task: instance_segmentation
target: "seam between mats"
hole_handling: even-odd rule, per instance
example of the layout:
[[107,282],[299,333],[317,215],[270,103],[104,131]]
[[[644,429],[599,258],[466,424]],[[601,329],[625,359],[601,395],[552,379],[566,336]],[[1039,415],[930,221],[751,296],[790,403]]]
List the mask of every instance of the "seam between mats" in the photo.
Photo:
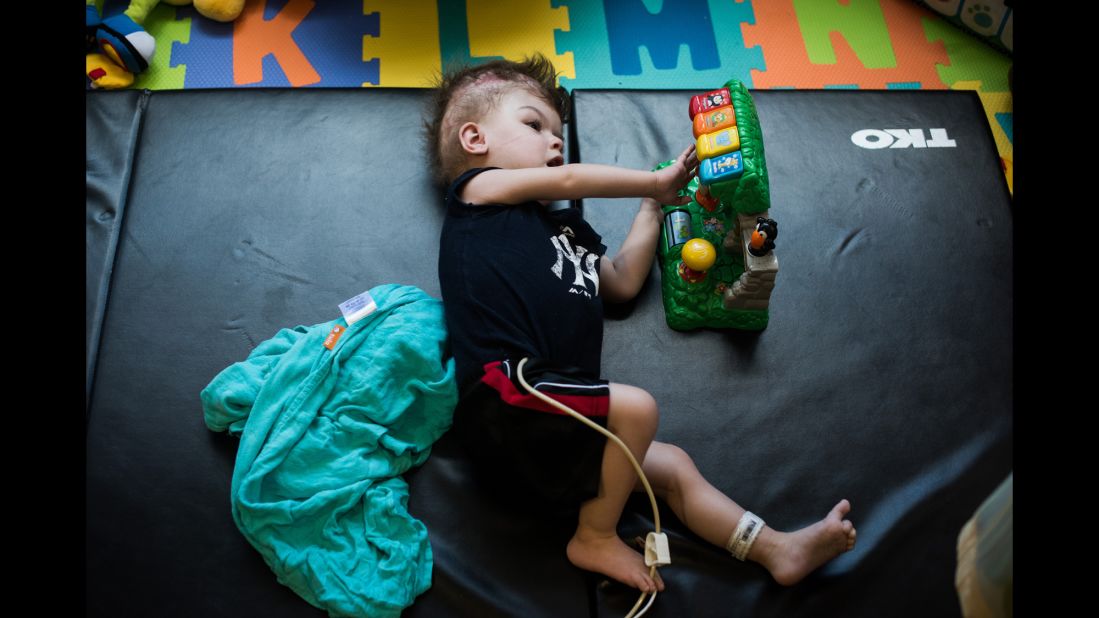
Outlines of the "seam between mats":
[[103,328],[106,319],[114,268],[117,258],[119,241],[125,222],[130,189],[133,181],[133,173],[145,115],[152,91],[144,89],[138,99],[131,127],[131,140],[127,147],[128,157],[128,164],[124,173],[121,192],[116,207],[116,224],[111,232],[108,244],[104,275],[101,279],[99,293],[99,301],[95,309],[95,318],[92,322],[93,331],[90,341],[89,358],[86,375],[85,422],[89,420],[91,402],[94,391],[94,380]]

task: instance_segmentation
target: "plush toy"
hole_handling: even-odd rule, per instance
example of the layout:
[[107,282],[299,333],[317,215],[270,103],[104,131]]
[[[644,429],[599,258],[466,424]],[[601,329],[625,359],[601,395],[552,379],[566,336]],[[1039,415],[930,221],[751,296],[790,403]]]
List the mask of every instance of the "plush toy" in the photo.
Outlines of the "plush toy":
[[244,6],[246,0],[162,0],[168,4],[178,6],[185,6],[193,3],[197,12],[210,19],[221,22],[232,22],[242,13]]
[[[131,0],[127,9],[118,15],[102,19],[94,0],[86,0],[86,57],[87,75],[92,88],[122,88],[132,84],[134,75],[143,71],[147,68],[155,50],[155,40],[145,30],[143,24],[150,13],[162,0]],[[204,16],[220,22],[232,22],[243,12],[245,0],[163,0],[167,5],[184,6],[193,3],[197,11]]]
[[120,88],[132,83],[134,74],[145,70],[155,50],[155,42],[141,25],[159,0],[132,0],[129,7],[122,13],[102,20],[93,0],[86,0],[86,29],[89,51],[87,58],[88,77],[93,88]]

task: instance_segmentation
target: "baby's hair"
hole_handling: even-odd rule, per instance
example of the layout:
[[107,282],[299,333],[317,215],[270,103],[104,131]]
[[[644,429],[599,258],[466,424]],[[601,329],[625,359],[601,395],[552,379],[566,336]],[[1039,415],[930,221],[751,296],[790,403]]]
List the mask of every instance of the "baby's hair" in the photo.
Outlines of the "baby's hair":
[[461,66],[450,69],[440,77],[428,103],[429,118],[425,120],[424,130],[435,181],[445,186],[467,168],[467,156],[458,139],[457,130],[463,123],[479,121],[492,111],[503,95],[515,88],[525,88],[546,101],[559,115],[563,124],[568,121],[569,101],[567,93],[556,84],[557,73],[552,63],[542,55],[536,54],[519,62],[497,60],[474,66]]

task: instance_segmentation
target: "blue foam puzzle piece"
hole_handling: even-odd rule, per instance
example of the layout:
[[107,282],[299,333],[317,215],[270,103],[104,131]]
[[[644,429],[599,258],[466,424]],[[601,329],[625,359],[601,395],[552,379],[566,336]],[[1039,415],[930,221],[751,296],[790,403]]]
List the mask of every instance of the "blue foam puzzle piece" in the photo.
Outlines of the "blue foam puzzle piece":
[[184,88],[206,88],[235,87],[232,76],[232,24],[220,23],[206,18],[190,7],[177,8],[177,19],[191,18],[191,29],[188,42],[173,42],[170,60],[170,67],[186,66]]
[[[751,69],[765,70],[762,51],[759,46],[745,48],[741,25],[755,22],[751,2],[727,0],[689,0],[677,3],[646,0],[656,15],[640,0],[549,0],[553,7],[567,7],[569,14],[569,30],[554,32],[558,54],[574,52],[576,78],[561,77],[560,83],[567,88],[711,89],[734,77],[751,86]],[[630,32],[617,23],[624,20],[640,32]],[[677,29],[673,37],[669,37],[666,23],[674,23]]]
[[1009,112],[1002,112],[998,113],[995,113],[994,116],[1004,132],[1008,140],[1013,144],[1013,114]]
[[[379,33],[378,14],[363,15],[361,3],[317,3],[291,35],[295,43],[321,78],[310,87],[359,87],[365,82],[378,83],[380,67],[377,59],[367,62],[362,61],[362,37]],[[187,65],[185,88],[250,87],[291,87],[290,82],[274,55],[270,54],[262,58],[263,80],[250,84],[235,84],[233,77],[233,60],[232,55],[233,25],[207,20],[188,6],[186,15],[193,18],[190,42],[173,44],[172,66]],[[264,19],[272,19],[286,5],[286,1],[269,0],[265,7]]]
[[648,50],[654,67],[660,69],[673,69],[677,67],[680,46],[685,45],[690,51],[691,65],[694,70],[714,69],[721,65],[713,29],[710,25],[710,11],[706,0],[683,0],[657,14],[652,14],[641,0],[604,0],[604,6],[611,57],[612,71],[617,75],[640,75],[642,71],[639,50],[644,45]]
[[380,35],[380,15],[375,12],[364,16],[362,2],[317,2],[314,8],[294,32],[294,39],[321,77],[321,82],[312,86],[333,87],[357,87],[366,82],[377,84],[380,78],[380,60],[363,61],[363,37]]
[[477,65],[494,60],[503,60],[503,56],[471,56],[470,48],[467,7],[465,0],[446,0],[438,2],[439,30],[441,63],[444,68],[453,65]]

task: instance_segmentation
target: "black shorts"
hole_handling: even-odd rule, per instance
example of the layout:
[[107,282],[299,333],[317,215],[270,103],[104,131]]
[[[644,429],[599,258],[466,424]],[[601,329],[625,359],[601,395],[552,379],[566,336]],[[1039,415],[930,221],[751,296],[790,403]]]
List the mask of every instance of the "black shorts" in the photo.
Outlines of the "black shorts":
[[[517,361],[506,360],[486,364],[483,378],[463,392],[454,416],[454,429],[476,466],[478,479],[495,491],[507,493],[517,502],[536,507],[572,508],[598,495],[603,455],[607,439],[603,434],[528,393],[517,378]],[[531,387],[568,406],[605,429],[609,410],[609,382],[588,376],[578,369],[531,358],[523,367],[524,378]]]

